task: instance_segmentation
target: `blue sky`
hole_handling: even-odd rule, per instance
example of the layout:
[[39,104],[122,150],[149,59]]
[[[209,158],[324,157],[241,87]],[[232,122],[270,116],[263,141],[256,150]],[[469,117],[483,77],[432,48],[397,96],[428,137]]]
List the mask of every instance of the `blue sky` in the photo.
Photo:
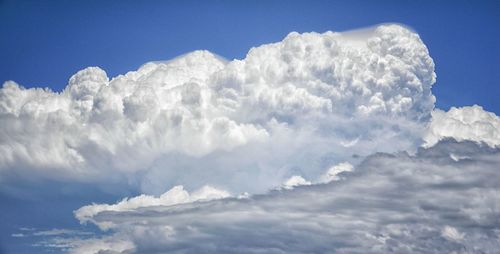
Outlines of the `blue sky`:
[[[500,114],[500,14],[500,1],[409,1],[403,0],[361,1],[63,1],[20,1],[0,0],[0,83],[11,79],[26,87],[48,87],[55,91],[63,90],[72,74],[89,66],[100,66],[111,77],[135,70],[146,62],[170,59],[198,49],[206,49],[228,59],[243,59],[252,47],[280,41],[292,31],[305,32],[345,31],[386,23],[399,23],[413,28],[421,37],[436,65],[437,81],[432,90],[437,99],[436,107],[446,110],[453,106],[481,105],[485,110]],[[158,141],[160,149],[154,146],[157,138],[170,131],[160,118],[151,118],[153,123],[166,128],[142,133],[136,132],[141,126],[128,115],[113,125],[115,119],[97,118],[66,125],[65,116],[72,119],[74,113],[51,111],[50,99],[44,102],[43,94],[33,105],[54,118],[40,118],[36,112],[27,116],[0,114],[0,151],[11,151],[11,156],[0,157],[0,253],[40,253],[41,249],[31,244],[45,239],[32,233],[57,228],[89,231],[102,235],[94,224],[81,225],[72,212],[83,206],[94,203],[111,203],[141,194],[160,194],[178,184],[183,184],[190,192],[212,180],[229,183],[237,189],[245,184],[261,187],[270,185],[272,176],[286,177],[291,173],[309,177],[316,176],[345,157],[354,164],[372,153],[413,149],[422,137],[410,126],[382,119],[344,119],[342,114],[311,122],[300,112],[278,119],[293,127],[295,132],[269,132],[269,143],[225,146],[223,137],[214,135],[212,142],[216,147],[202,156],[181,149],[202,147],[206,142],[187,130],[180,139]],[[260,108],[251,106],[249,110],[228,118],[260,128],[259,114],[278,115],[281,108]],[[484,132],[497,140],[465,137],[475,141],[498,142],[498,125],[477,108],[458,112],[459,117],[476,111],[479,124],[468,128],[483,129],[482,123],[492,121],[490,132]],[[496,188],[489,193],[496,193],[500,187],[486,185],[491,169],[486,168],[477,176],[486,187]],[[443,161],[449,161],[448,152],[455,144],[446,144],[433,148],[436,153],[443,151]],[[498,146],[490,151],[483,147],[473,147],[497,160],[499,152]],[[68,149],[82,156],[82,164],[72,164]],[[437,133],[445,137],[461,137],[464,126],[457,125],[457,133]],[[54,157],[68,163],[59,168],[50,164]],[[466,156],[473,145],[460,143]],[[89,137],[104,130],[105,134],[118,134],[112,139],[105,135]],[[130,136],[139,137],[124,146],[121,142]],[[425,106],[430,98],[424,96],[416,102]],[[309,134],[310,127],[318,127],[320,133]],[[15,233],[24,233],[31,237],[11,237]],[[133,160],[137,162],[129,168],[122,166]],[[29,164],[33,161],[49,162],[45,165]],[[170,141],[175,148],[162,150]],[[153,185],[154,192],[144,187],[144,183]],[[149,109],[148,101],[139,101]],[[453,200],[445,196],[441,201]],[[253,133],[251,127],[245,133]],[[60,132],[54,134],[52,127]]]
[[59,91],[65,86],[69,77],[77,71],[88,66],[98,66],[104,69],[110,77],[135,69],[147,61],[168,59],[198,49],[206,49],[230,59],[243,58],[250,48],[261,44],[279,41],[291,31],[307,32],[312,31],[322,32],[328,30],[341,31],[388,22],[397,22],[413,27],[425,42],[436,64],[437,82],[433,90],[438,99],[437,106],[444,109],[454,106],[480,104],[487,110],[500,114],[500,91],[498,87],[500,59],[500,1],[492,1],[293,1],[121,1],[5,1],[0,1],[0,81],[13,80],[27,87],[40,86]]

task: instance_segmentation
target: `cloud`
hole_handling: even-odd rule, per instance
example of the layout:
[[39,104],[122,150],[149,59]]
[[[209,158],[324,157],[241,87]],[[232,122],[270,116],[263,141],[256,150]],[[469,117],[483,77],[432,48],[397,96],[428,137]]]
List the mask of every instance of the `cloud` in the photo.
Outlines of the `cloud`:
[[320,182],[327,183],[332,181],[336,181],[341,179],[340,175],[345,172],[350,172],[354,169],[353,165],[348,162],[342,162],[344,163],[340,163],[337,165],[333,166],[326,171],[320,178]]
[[294,187],[306,185],[311,185],[311,182],[304,179],[303,177],[294,175],[285,181],[282,186],[283,186],[284,189],[293,189]]
[[126,198],[117,203],[112,205],[104,204],[94,204],[85,206],[80,208],[74,212],[76,218],[82,223],[92,222],[98,225],[102,229],[106,229],[114,225],[107,223],[100,224],[92,219],[96,215],[105,211],[132,211],[139,208],[155,206],[167,206],[180,204],[199,201],[206,201],[216,199],[226,198],[231,195],[226,191],[217,189],[210,186],[205,186],[191,193],[187,192],[182,186],[176,186],[158,197],[146,195],[142,195],[128,199]]
[[447,138],[453,138],[459,141],[468,140],[478,142],[483,142],[491,146],[500,146],[500,117],[496,116],[494,113],[486,111],[480,106],[474,105],[475,106],[457,108],[453,107],[447,112],[437,109],[432,112],[432,120],[424,138],[426,146],[432,146],[440,140]]
[[76,237],[72,238],[58,237],[52,237],[52,238],[40,241],[34,247],[42,247],[49,250],[60,250],[66,253],[91,254],[109,254],[124,253],[128,251],[133,251],[135,247],[131,242],[125,239],[120,239],[119,235],[114,235],[111,237],[103,237],[99,239],[84,239]]
[[[90,248],[90,240],[94,238],[94,233],[88,231],[84,231],[73,229],[65,229],[55,228],[47,230],[38,230],[35,228],[22,228],[17,229],[21,232],[11,234],[11,237],[16,238],[23,238],[26,242],[31,244],[34,247],[42,248],[51,252],[55,250],[59,250],[65,252],[76,249],[81,243],[85,242],[86,248]],[[101,251],[106,249],[104,244],[106,241],[103,237],[98,240]],[[112,249],[119,250],[119,247],[115,245]],[[117,236],[113,236],[113,240],[115,240]]]
[[63,229],[53,229],[49,230],[37,231],[31,234],[34,236],[50,236],[69,235],[88,235],[92,233],[88,232],[85,232],[73,230]]
[[10,236],[15,237],[47,237],[68,236],[79,236],[92,235],[92,233],[90,232],[76,230],[66,229],[61,229],[55,228],[48,230],[39,230],[32,228],[19,228],[20,233],[15,233]]
[[237,193],[245,191],[258,192],[278,185],[295,174],[314,179],[326,169],[340,162],[354,160],[352,156],[365,156],[377,151],[384,152],[416,149],[422,142],[421,137],[436,101],[430,90],[435,81],[434,64],[426,47],[415,32],[398,25],[383,25],[355,33],[291,33],[280,42],[252,48],[244,59],[228,61],[206,51],[196,51],[169,61],[147,63],[136,70],[110,79],[99,67],[88,67],[72,76],[66,88],[61,93],[39,88],[26,89],[12,81],[5,82],[0,92],[0,171],[5,186],[14,175],[19,179],[54,179],[60,181],[77,181],[101,183],[118,182],[148,194],[162,194],[168,187],[181,184],[193,189],[209,183]]
[[[322,253],[326,252],[345,253],[495,253],[500,246],[500,204],[497,197],[500,193],[499,177],[500,149],[470,142],[457,142],[453,140],[444,140],[429,148],[419,150],[414,156],[403,152],[394,154],[379,153],[366,158],[352,171],[343,173],[344,179],[324,184],[317,184],[273,191],[262,195],[256,195],[243,199],[230,198],[201,202],[154,206],[143,206],[125,210],[111,210],[101,211],[92,215],[92,221],[97,224],[113,223],[112,234],[103,237],[101,242],[120,241],[129,245],[129,252],[140,253],[170,252],[175,253],[221,253],[234,252],[257,253]],[[79,242],[79,248],[100,245],[100,237]],[[450,158],[450,151],[469,157],[464,160],[456,161]]]
[[89,204],[74,211],[75,218],[83,224],[93,224],[103,231],[97,234],[72,229],[22,230],[10,236],[39,238],[37,246],[77,253],[221,253],[232,252],[267,253],[491,253],[500,248],[499,196],[499,117],[476,106],[450,109],[447,113],[435,108],[431,88],[435,81],[434,64],[426,47],[414,31],[399,25],[381,25],[368,29],[339,33],[291,33],[281,41],[252,48],[244,59],[228,61],[208,51],[195,51],[168,61],[146,63],[137,70],[110,79],[102,68],[90,67],[75,73],[61,93],[39,88],[26,89],[13,81],[6,81],[0,91],[0,192],[15,192],[41,179],[63,184],[62,192],[72,193],[70,186],[108,186],[109,190],[143,194],[110,204]]

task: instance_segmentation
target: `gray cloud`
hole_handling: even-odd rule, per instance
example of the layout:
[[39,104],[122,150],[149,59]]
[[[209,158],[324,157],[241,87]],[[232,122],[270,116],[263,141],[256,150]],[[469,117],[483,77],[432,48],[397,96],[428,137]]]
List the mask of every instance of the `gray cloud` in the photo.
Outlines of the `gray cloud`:
[[[167,206],[152,206],[123,211],[103,211],[92,216],[96,223],[113,222],[112,235],[105,238],[107,242],[114,240],[128,243],[129,250],[124,252],[147,253],[227,253],[231,252],[246,253],[495,253],[500,247],[500,203],[497,198],[500,193],[500,149],[470,142],[460,142],[445,140],[428,149],[421,149],[414,155],[403,153],[392,154],[380,153],[368,157],[351,171],[341,172],[342,179],[330,183],[296,187],[291,190],[279,190],[243,199],[230,198],[205,202],[198,202]],[[84,241],[72,251],[78,253],[87,246]],[[467,159],[456,160],[450,157],[451,152]],[[92,238],[92,246],[100,241]]]

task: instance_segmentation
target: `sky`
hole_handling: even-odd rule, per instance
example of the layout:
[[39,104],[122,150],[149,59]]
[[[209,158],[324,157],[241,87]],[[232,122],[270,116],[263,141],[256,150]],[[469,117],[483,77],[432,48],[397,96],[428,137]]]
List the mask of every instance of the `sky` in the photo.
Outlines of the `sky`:
[[500,110],[497,82],[500,78],[497,68],[500,64],[500,32],[498,28],[500,5],[499,1],[376,1],[292,1],[285,3],[281,1],[149,1],[143,4],[132,1],[4,1],[0,2],[0,30],[2,37],[0,44],[0,81],[13,80],[27,87],[49,87],[56,91],[62,90],[73,73],[88,66],[98,66],[104,69],[110,77],[134,70],[146,62],[156,60],[165,60],[194,50],[205,49],[229,59],[243,59],[250,47],[282,40],[290,31],[307,32],[344,31],[388,22],[405,24],[416,30],[426,43],[436,63],[437,81],[433,91],[439,98],[437,106],[444,109],[454,106],[466,106],[479,103],[488,110],[498,114]]
[[0,142],[0,253],[326,253],[493,253],[500,248],[500,204],[497,197],[500,192],[500,102],[499,75],[500,5],[498,1],[175,1],[0,1]]

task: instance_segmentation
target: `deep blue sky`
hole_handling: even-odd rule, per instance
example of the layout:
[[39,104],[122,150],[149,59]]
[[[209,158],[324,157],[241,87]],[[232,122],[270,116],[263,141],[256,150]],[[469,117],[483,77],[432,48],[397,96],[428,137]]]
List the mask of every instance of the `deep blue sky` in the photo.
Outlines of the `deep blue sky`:
[[391,1],[244,1],[50,1],[0,1],[0,81],[14,80],[26,87],[47,86],[57,91],[62,90],[70,76],[80,69],[89,66],[101,66],[110,77],[135,69],[147,61],[167,59],[197,49],[206,49],[230,59],[243,58],[250,47],[280,40],[291,31],[305,32],[309,31],[346,30],[387,22],[398,22],[411,26],[419,33],[429,49],[437,67],[438,81],[433,90],[438,99],[437,106],[446,109],[452,106],[478,104],[500,115],[500,68],[500,1]]

